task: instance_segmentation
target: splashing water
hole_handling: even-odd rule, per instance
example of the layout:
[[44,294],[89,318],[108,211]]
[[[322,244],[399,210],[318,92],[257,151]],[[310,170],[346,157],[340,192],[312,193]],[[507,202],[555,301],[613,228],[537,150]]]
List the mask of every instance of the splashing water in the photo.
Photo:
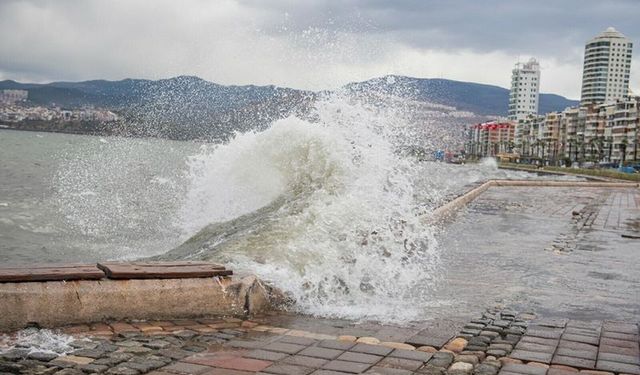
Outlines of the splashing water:
[[407,131],[408,125],[398,113],[369,107],[365,104],[333,99],[319,104],[313,122],[292,117],[277,121],[266,131],[239,134],[227,144],[204,148],[191,162],[191,185],[182,214],[188,232],[206,227],[180,247],[168,253],[165,258],[215,259],[252,272],[272,281],[295,298],[297,308],[307,313],[354,318],[409,320],[417,316],[421,305],[429,303],[429,293],[436,279],[438,251],[433,229],[420,220],[417,198],[425,195],[416,183],[424,169],[417,160],[397,152],[398,131]]
[[61,354],[65,354],[75,349],[69,344],[75,340],[72,336],[63,334],[47,329],[28,328],[17,332],[15,337],[4,336],[0,335],[0,353],[10,350],[16,347],[14,344],[18,345],[22,348],[28,349],[29,353],[34,352],[41,352]]

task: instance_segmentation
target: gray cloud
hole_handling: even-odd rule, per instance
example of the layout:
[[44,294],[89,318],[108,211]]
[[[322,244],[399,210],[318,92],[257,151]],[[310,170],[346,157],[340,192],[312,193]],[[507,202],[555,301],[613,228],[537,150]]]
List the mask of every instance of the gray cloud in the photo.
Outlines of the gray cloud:
[[[637,0],[603,1],[581,0],[548,1],[494,0],[404,0],[354,0],[340,1],[318,0],[220,0],[216,1],[194,0],[181,1],[157,0],[66,0],[22,1],[4,0],[0,5],[0,78],[41,81],[136,77],[157,78],[181,74],[194,74],[213,81],[229,84],[274,84],[305,88],[331,88],[349,81],[393,73],[425,77],[434,76],[508,86],[510,70],[518,58],[539,57],[543,68],[542,89],[574,97],[579,96],[583,43],[610,25],[614,26],[640,44],[640,5]],[[633,64],[632,87],[639,90],[640,62],[636,57]]]

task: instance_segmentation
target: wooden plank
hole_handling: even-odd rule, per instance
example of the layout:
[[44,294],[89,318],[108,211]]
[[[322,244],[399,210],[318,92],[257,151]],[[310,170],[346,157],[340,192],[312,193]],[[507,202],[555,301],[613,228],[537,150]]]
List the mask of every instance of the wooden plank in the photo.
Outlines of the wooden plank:
[[0,282],[25,282],[60,281],[83,280],[96,280],[104,278],[105,274],[94,265],[82,265],[77,264],[73,265],[36,265],[36,267],[27,266],[21,267],[14,267],[0,268]]
[[115,279],[154,279],[191,278],[196,278],[220,276],[228,276],[233,274],[232,270],[227,270],[222,266],[217,264],[204,262],[174,262],[170,263],[158,262],[137,262],[129,263],[107,262],[98,263],[98,268],[104,271],[108,278]]

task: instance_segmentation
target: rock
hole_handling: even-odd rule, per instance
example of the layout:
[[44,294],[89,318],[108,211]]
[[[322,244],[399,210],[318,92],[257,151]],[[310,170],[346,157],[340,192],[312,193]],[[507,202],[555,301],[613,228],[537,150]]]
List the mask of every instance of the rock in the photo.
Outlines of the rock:
[[478,361],[482,361],[485,359],[486,355],[484,352],[480,351],[472,351],[466,350],[462,352],[459,354],[464,355],[471,355],[476,357],[480,360]]
[[438,351],[437,349],[431,346],[422,346],[420,347],[419,347],[415,350],[429,353],[434,353]]
[[75,356],[91,358],[96,359],[104,356],[107,352],[100,349],[96,347],[95,349],[80,349],[73,352],[71,354]]
[[44,362],[48,362],[58,357],[59,355],[55,353],[49,352],[33,352],[28,354],[28,358],[31,359]]
[[357,339],[356,342],[360,343],[364,343],[369,344],[376,345],[380,344],[380,340],[376,338],[372,337],[361,337]]
[[6,373],[10,373],[19,374],[25,367],[24,365],[0,359],[0,372]]
[[489,347],[488,349],[491,350],[502,350],[506,352],[510,352],[512,349],[513,348],[511,344],[498,344],[492,343]]
[[75,340],[68,344],[72,347],[78,349],[91,349],[95,348],[98,344],[98,343],[85,339],[80,339],[82,340]]
[[355,342],[357,339],[357,337],[356,336],[346,335],[340,335],[342,336],[338,336],[338,340],[341,341]]
[[489,339],[493,339],[500,336],[498,332],[484,330],[480,332],[480,336],[488,337]]
[[474,369],[474,374],[479,375],[496,375],[500,369],[495,367],[488,364],[483,363],[479,365]]
[[434,353],[432,358],[428,361],[428,364],[436,367],[447,368],[450,366],[453,361],[454,356],[452,354],[440,352],[435,352],[437,353]]
[[479,363],[479,358],[473,355],[459,355],[455,357],[455,361],[458,362],[462,362],[469,363],[475,366],[476,365]]
[[445,349],[450,350],[455,353],[459,353],[463,350],[465,346],[467,346],[468,341],[460,337],[457,338],[450,341],[444,347]]
[[487,345],[491,342],[491,338],[490,338],[486,336],[476,336],[474,337],[469,339],[468,341],[468,345]]
[[417,349],[413,346],[405,343],[393,342],[381,342],[379,345],[392,348],[399,349],[410,350],[414,350]]
[[135,347],[124,347],[119,349],[118,352],[126,353],[139,354],[143,354],[148,353],[152,351],[152,349],[146,347],[138,346],[140,347],[133,346]]
[[128,368],[136,370],[142,373],[146,373],[150,371],[161,367],[165,365],[165,363],[161,361],[148,359],[134,359],[124,363],[120,365]]
[[143,346],[143,343],[135,340],[127,340],[125,341],[120,341],[115,343],[115,345],[122,347],[138,347]]
[[494,356],[489,355],[490,356],[488,356],[484,359],[487,361],[495,361],[498,359]]
[[470,374],[473,370],[473,365],[469,363],[463,362],[454,362],[449,368],[447,372],[451,375],[463,375]]

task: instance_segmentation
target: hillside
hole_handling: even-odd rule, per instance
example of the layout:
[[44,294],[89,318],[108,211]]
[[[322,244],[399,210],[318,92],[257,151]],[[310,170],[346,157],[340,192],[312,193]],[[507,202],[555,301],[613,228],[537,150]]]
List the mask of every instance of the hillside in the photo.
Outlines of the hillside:
[[[54,105],[66,108],[89,106],[105,107],[117,111],[122,117],[122,134],[165,137],[177,139],[226,139],[235,132],[263,128],[276,119],[294,114],[303,115],[307,113],[321,93],[273,86],[229,86],[221,85],[190,76],[181,76],[173,78],[158,80],[127,79],[119,81],[96,80],[80,82],[55,82],[47,84],[26,84],[8,80],[0,82],[0,89],[24,89],[29,91],[29,102],[35,105]],[[440,79],[422,79],[400,76],[388,76],[345,85],[343,89],[354,95],[367,95],[371,93],[385,93],[419,102],[440,104],[485,116],[505,116],[507,112],[509,90],[500,87],[481,84]],[[578,103],[557,95],[541,94],[540,112],[558,111]]]

